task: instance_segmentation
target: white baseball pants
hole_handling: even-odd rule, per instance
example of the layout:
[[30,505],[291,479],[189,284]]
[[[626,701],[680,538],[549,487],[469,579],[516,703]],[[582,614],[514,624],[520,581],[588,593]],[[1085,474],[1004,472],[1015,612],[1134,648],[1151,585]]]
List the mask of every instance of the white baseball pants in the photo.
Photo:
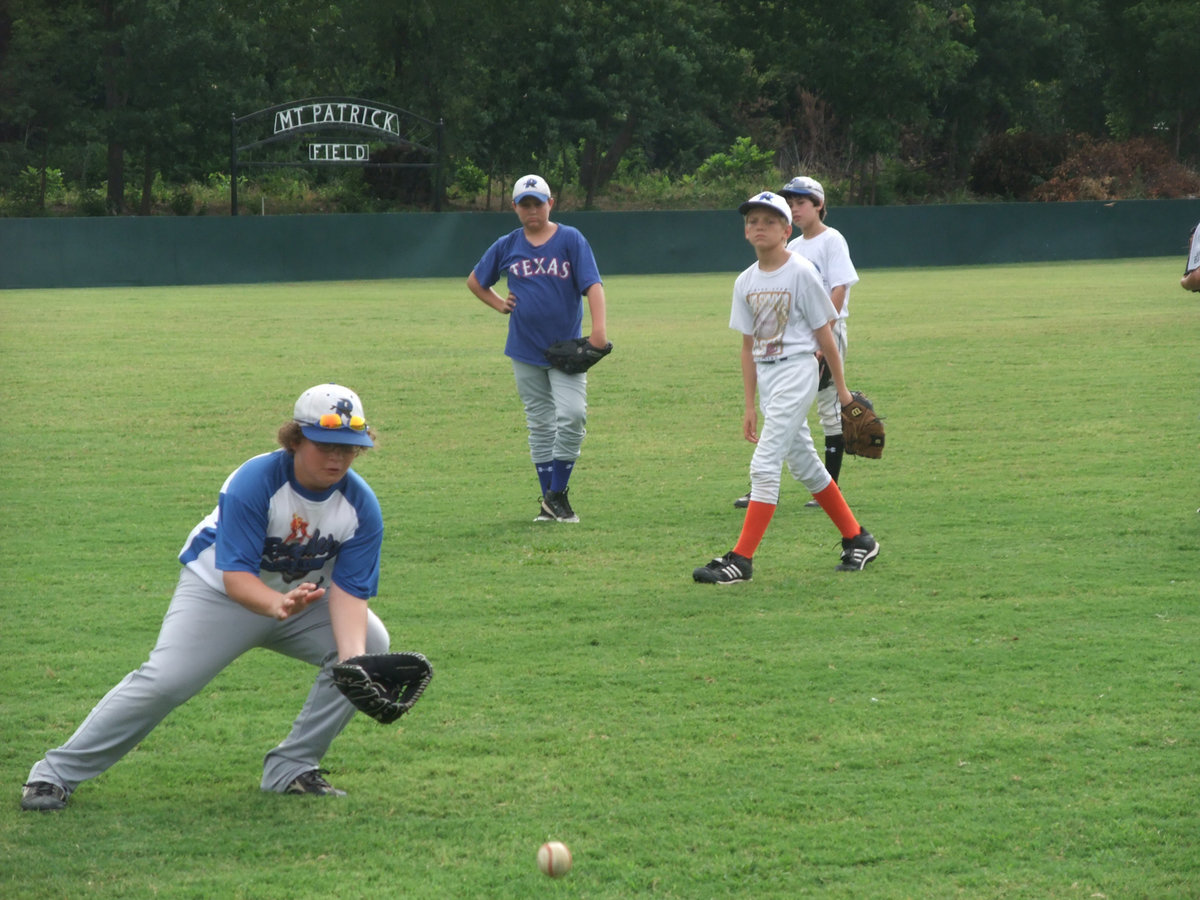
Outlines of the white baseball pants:
[[774,363],[758,363],[756,367],[758,392],[763,421],[750,465],[751,500],[773,504],[778,503],[783,463],[787,464],[793,478],[803,483],[813,495],[828,487],[832,480],[813,444],[807,418],[817,392],[818,376],[818,362],[813,354],[806,353]]

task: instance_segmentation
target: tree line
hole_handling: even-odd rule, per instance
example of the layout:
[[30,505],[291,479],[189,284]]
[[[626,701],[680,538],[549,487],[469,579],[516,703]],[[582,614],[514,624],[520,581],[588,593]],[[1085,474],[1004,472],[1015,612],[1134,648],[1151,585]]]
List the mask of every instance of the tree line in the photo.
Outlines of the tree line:
[[[1140,181],[1128,189],[1158,196],[1198,190],[1190,171],[1200,159],[1200,0],[664,0],[339,0],[8,0],[0,9],[0,195],[40,188],[43,202],[48,179],[103,195],[102,213],[148,212],[152,185],[202,182],[228,170],[230,117],[308,96],[342,95],[378,100],[445,124],[446,180],[462,194],[535,169],[576,190],[588,208],[619,184],[694,178],[700,172],[768,158],[778,173],[815,172],[837,179],[850,203],[910,201],[962,193],[1023,199],[1071,174],[1062,167],[1095,165],[1115,153]],[[1164,188],[1148,187],[1148,168],[1185,172]]]

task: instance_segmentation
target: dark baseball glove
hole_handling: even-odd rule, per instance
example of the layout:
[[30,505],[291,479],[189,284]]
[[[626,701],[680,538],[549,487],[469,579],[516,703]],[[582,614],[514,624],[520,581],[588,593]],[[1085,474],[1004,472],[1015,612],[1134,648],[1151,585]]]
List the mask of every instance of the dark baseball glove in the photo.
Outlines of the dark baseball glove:
[[833,384],[832,374],[826,359],[822,354],[818,360],[819,367],[818,370],[818,391],[823,390]]
[[611,352],[613,343],[609,342],[604,348],[593,347],[586,336],[581,338],[558,341],[545,350],[544,354],[550,365],[569,374],[577,374],[585,372]]
[[381,654],[366,654],[352,657],[332,667],[333,682],[336,686],[356,708],[383,724],[390,724],[413,707],[432,679],[433,673],[432,667],[424,655],[416,652],[398,652]]
[[881,458],[885,442],[885,431],[883,422],[876,414],[872,403],[862,392],[852,392],[852,401],[842,407],[844,450],[848,454],[877,459]]

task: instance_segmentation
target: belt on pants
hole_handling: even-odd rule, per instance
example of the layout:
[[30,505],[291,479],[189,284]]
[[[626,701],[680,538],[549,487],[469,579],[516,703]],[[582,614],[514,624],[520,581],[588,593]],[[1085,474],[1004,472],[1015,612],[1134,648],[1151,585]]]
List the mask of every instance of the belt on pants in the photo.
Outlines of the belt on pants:
[[757,360],[758,363],[766,365],[772,365],[783,362],[784,362],[793,357],[782,357],[775,359],[761,359]]

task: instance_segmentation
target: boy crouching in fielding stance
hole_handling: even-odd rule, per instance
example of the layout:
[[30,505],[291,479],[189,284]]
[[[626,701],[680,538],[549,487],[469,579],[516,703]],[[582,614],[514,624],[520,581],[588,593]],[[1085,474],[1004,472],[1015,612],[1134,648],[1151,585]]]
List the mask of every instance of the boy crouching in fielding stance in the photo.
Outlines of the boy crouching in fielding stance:
[[[791,211],[786,200],[776,193],[762,192],[738,207],[745,220],[745,236],[759,259],[739,276],[734,285],[730,327],[744,334],[741,358],[745,394],[744,437],[756,446],[750,465],[751,493],[741,534],[732,551],[693,571],[696,582],[726,584],[752,580],[752,559],[776,509],[784,461],[795,479],[803,483],[842,534],[841,571],[860,570],[879,553],[879,543],[860,526],[815,449],[806,420],[818,389],[818,362],[814,354],[819,348],[827,362],[842,406],[852,401],[844,380],[841,357],[830,326],[838,315],[813,264],[785,247],[791,232]],[[764,423],[761,436],[757,433],[756,390],[761,394]]]
[[168,714],[191,698],[237,658],[259,646],[316,666],[316,678],[288,736],[265,756],[261,787],[264,791],[325,796],[346,795],[323,778],[320,760],[357,710],[334,686],[331,668],[338,660],[389,649],[388,631],[368,605],[379,585],[383,522],[379,502],[369,485],[350,467],[358,455],[374,445],[374,429],[367,424],[359,396],[344,386],[323,383],[304,392],[294,406],[294,417],[277,431],[280,449],[249,459],[224,481],[215,509],[193,528],[180,553],[181,573],[157,641],[144,665],[130,673],[99,702],[67,742],[34,764],[22,792],[21,809],[45,811],[62,810],[78,785],[108,770],[143,740]]

